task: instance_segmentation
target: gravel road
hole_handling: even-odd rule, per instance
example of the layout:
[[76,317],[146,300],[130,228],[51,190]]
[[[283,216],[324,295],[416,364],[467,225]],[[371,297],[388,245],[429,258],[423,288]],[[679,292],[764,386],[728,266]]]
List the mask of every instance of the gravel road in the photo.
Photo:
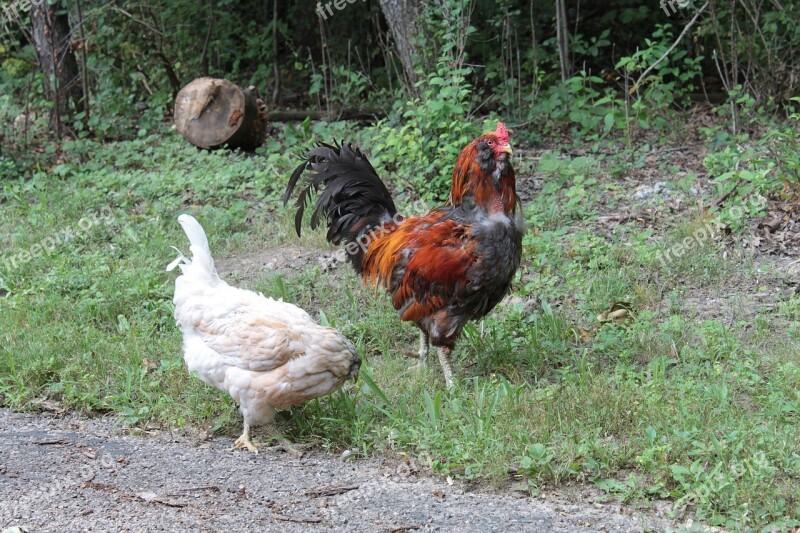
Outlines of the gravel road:
[[110,419],[35,416],[0,410],[0,531],[46,531],[332,531],[532,531],[663,531],[672,525],[665,520],[643,516],[612,503],[606,504],[549,494],[545,498],[520,497],[512,493],[468,492],[458,485],[421,474],[403,461],[371,459],[344,462],[338,457],[312,451],[300,459],[269,448],[258,455],[228,451],[233,439],[219,436],[209,440],[154,429],[139,437],[126,434]]

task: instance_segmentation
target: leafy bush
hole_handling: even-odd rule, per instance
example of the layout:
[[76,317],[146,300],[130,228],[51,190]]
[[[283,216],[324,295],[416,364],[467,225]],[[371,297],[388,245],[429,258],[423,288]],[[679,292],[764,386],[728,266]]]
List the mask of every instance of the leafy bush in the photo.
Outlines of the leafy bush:
[[[665,118],[673,107],[685,107],[690,103],[689,96],[696,89],[694,82],[701,74],[702,56],[691,56],[687,50],[677,48],[671,51],[667,59],[657,63],[673,43],[673,35],[669,25],[659,25],[651,38],[645,38],[644,43],[631,54],[620,59],[615,63],[616,74],[602,77],[585,68],[564,82],[552,85],[530,108],[532,120],[543,120],[553,128],[565,123],[574,127],[574,133],[584,139],[595,140],[616,131],[624,132],[630,143],[638,130],[666,126]],[[606,42],[605,32],[599,40],[593,39],[588,43],[579,40],[577,48],[590,57],[597,55]],[[644,78],[639,79],[651,65],[656,65]]]
[[[764,136],[752,138],[744,134],[733,136],[725,134],[719,136],[723,143],[720,149],[709,154],[704,161],[705,166],[718,188],[718,195],[728,197],[727,202],[732,205],[740,205],[746,213],[753,214],[753,205],[757,211],[763,207],[762,202],[745,201],[754,197],[778,197],[797,198],[800,193],[800,157],[797,153],[797,147],[800,140],[796,124],[800,118],[800,114],[794,112],[791,116],[793,123],[773,125]],[[716,129],[710,129],[707,133],[720,135]]]
[[[771,129],[766,136],[766,142],[767,148],[777,168],[778,178],[791,195],[800,195],[800,154],[797,148],[800,141],[800,135],[797,128],[800,124],[800,112],[795,111],[790,114],[790,123]],[[797,104],[800,104],[800,96],[790,99]]]
[[319,99],[320,95],[324,95],[328,105],[333,104],[345,108],[357,105],[363,101],[366,91],[369,86],[369,79],[361,72],[353,71],[344,66],[334,66],[329,69],[323,64],[322,73],[314,73],[311,77],[311,83],[308,94]]
[[554,128],[563,123],[573,126],[575,135],[590,140],[595,140],[611,131],[615,126],[622,127],[624,123],[624,102],[620,100],[613,89],[609,87],[603,88],[603,79],[586,71],[582,71],[563,83],[551,87],[537,105],[531,108],[534,119]]
[[[634,110],[640,112],[665,110],[674,105],[684,106],[688,104],[690,94],[696,90],[694,83],[702,74],[701,64],[704,59],[702,55],[691,56],[687,50],[677,47],[668,54],[667,58],[657,63],[660,58],[666,54],[675,39],[670,25],[658,25],[652,37],[644,39],[644,45],[629,56],[623,57],[616,63],[615,68],[621,72],[626,81],[625,87],[628,94],[636,94],[635,102],[639,104]],[[633,83],[653,65],[655,65],[638,86]]]
[[468,116],[471,87],[465,78],[472,72],[469,67],[453,70],[447,62],[440,60],[436,72],[417,84],[421,91],[421,97],[402,102],[395,106],[391,117],[380,122],[376,127],[377,142],[374,146],[376,163],[382,164],[401,181],[415,190],[418,195],[426,199],[440,199],[448,193],[453,166],[460,152],[479,132]]

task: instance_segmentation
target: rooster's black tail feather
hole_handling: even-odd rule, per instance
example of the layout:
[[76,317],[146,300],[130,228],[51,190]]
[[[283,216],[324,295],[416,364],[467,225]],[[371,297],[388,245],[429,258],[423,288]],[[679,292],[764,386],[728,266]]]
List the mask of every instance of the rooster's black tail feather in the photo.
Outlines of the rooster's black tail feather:
[[[310,219],[312,230],[318,226],[321,218],[326,219],[328,227],[327,240],[333,244],[354,242],[362,235],[393,219],[397,211],[390,193],[368,160],[359,149],[350,144],[332,145],[323,143],[307,152],[304,162],[294,171],[289,181],[283,200],[286,206],[300,180],[306,185],[299,195],[296,204],[295,229],[300,237],[304,212],[314,192],[321,190]],[[348,256],[358,272],[361,267],[362,251]]]

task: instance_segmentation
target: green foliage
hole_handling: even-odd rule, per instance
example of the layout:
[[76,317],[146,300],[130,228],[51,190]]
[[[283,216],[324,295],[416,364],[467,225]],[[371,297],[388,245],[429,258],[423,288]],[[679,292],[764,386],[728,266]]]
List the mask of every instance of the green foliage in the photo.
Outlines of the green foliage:
[[[349,5],[324,21],[313,15],[313,6],[279,3],[276,13],[266,4],[167,2],[159,0],[121,5],[92,1],[81,4],[87,41],[75,50],[85,55],[90,108],[74,110],[67,127],[78,137],[111,140],[141,138],[158,131],[169,118],[175,90],[199,74],[225,77],[244,86],[254,83],[270,101],[270,108],[315,106],[331,110],[352,107],[391,107],[379,138],[387,168],[425,197],[442,197],[450,171],[445,156],[455,154],[476,131],[471,118],[475,112],[495,114],[507,122],[527,125],[515,132],[519,139],[536,141],[544,134],[569,132],[574,139],[598,140],[624,136],[629,148],[646,130],[673,135],[681,121],[673,112],[688,107],[701,88],[708,94],[725,92],[732,103],[719,110],[736,115],[730,129],[737,134],[755,110],[775,110],[797,92],[793,76],[800,40],[793,24],[796,6],[743,0],[733,14],[729,4],[714,0],[695,26],[674,49],[679,17],[689,16],[689,8],[671,16],[658,6],[627,0],[615,0],[599,10],[578,6],[569,13],[569,79],[561,83],[552,2],[512,0],[439,0],[425,3],[416,38],[421,83],[409,92],[400,90],[406,83],[386,37],[386,24],[376,3]],[[41,118],[48,114],[34,52],[23,33],[14,29],[0,37],[0,114],[7,125],[28,108]],[[2,145],[24,160],[15,168],[27,175],[37,163],[52,163],[51,154],[35,157],[5,130]],[[734,59],[742,72],[713,86],[713,78],[733,68]],[[48,131],[46,126],[32,131],[26,141],[40,143]],[[73,24],[77,24],[75,5],[67,3]],[[352,39],[352,26],[364,29],[359,39]],[[651,65],[656,65],[637,86],[636,81]],[[721,55],[707,58],[709,49]]]
[[777,125],[768,131],[764,140],[770,159],[775,163],[775,172],[783,185],[785,191],[795,196],[800,194],[800,154],[796,148],[800,142],[800,134],[797,129],[800,124],[800,112],[796,111],[797,107],[800,103],[800,97],[792,97],[791,101],[795,107],[790,113],[788,124]]
[[[764,202],[756,200],[760,197],[773,196],[779,190],[780,180],[775,177],[774,169],[775,165],[774,161],[764,158],[764,153],[760,147],[750,144],[744,146],[739,144],[732,146],[727,146],[720,151],[708,155],[704,162],[718,189],[720,197],[729,197],[728,205],[737,205],[745,209],[745,214],[752,215],[758,213],[764,206]],[[742,221],[734,221],[738,224]]]
[[552,87],[530,112],[537,120],[541,120],[552,129],[564,124],[574,125],[574,136],[596,141],[624,121],[624,102],[618,99],[614,89],[602,87],[603,81],[600,77],[592,75],[585,70],[567,80],[565,84]]
[[[464,65],[464,52],[467,37],[475,31],[472,26],[464,25],[463,15],[468,7],[460,0],[438,0],[425,7],[424,32],[416,38],[419,45],[426,46],[427,54],[439,54],[434,68],[427,72],[420,69],[418,73],[421,79],[416,83],[414,96],[410,99],[401,95],[388,118],[380,122],[376,128],[374,146],[376,161],[384,166],[389,173],[424,199],[441,201],[448,193],[454,164],[460,152],[479,132],[471,118],[473,87],[469,81],[474,69]],[[426,43],[435,43],[439,46],[431,48]]]
[[[363,73],[351,71],[342,66],[333,66],[329,75],[327,75],[327,66],[325,66],[322,73],[314,73],[311,77],[311,83],[308,94],[313,97],[317,97],[322,93],[326,93],[326,102],[346,108],[357,105],[363,98],[368,87],[369,80]],[[331,86],[331,92],[327,92],[328,79]]]
[[[711,128],[706,131],[712,142],[720,147],[705,158],[704,164],[718,189],[719,196],[728,198],[728,205],[739,207],[748,215],[754,215],[762,212],[764,207],[763,198],[777,198],[796,199],[800,193],[800,160],[797,155],[797,146],[799,139],[797,129],[797,122],[800,117],[797,113],[791,113],[789,124],[772,124],[764,136],[751,136],[744,134],[730,136],[716,128]],[[724,216],[725,221],[738,226],[740,222]]]
[[373,148],[377,163],[382,164],[392,175],[401,180],[424,199],[442,199],[449,190],[452,171],[459,153],[475,136],[478,130],[468,118],[470,87],[465,78],[471,70],[466,68],[453,71],[443,59],[439,64],[438,71],[419,83],[421,97],[399,103],[393,111],[396,118],[383,121],[376,126],[376,140]]
[[[584,69],[563,84],[551,86],[530,108],[530,115],[554,128],[565,123],[573,125],[575,136],[588,140],[597,140],[615,132],[624,132],[630,146],[640,131],[652,128],[664,128],[669,125],[673,107],[686,107],[689,102],[689,95],[698,88],[694,85],[701,75],[702,56],[692,56],[685,49],[677,48],[660,63],[656,63],[672,44],[674,37],[669,25],[659,25],[651,38],[647,38],[631,55],[620,58],[614,66],[618,74],[615,84],[608,84],[607,80]],[[578,49],[587,55],[595,57],[608,44],[606,32],[587,43],[578,40]],[[644,79],[638,80],[651,65],[656,65]]]
[[[652,37],[644,39],[644,44],[630,56],[622,57],[614,67],[620,71],[626,80],[625,88],[636,95],[636,101],[631,110],[643,120],[641,114],[647,110],[654,112],[663,111],[676,104],[684,108],[689,102],[689,95],[698,89],[696,85],[702,74],[701,66],[704,59],[702,55],[690,55],[686,49],[678,48],[667,54],[675,39],[671,25],[658,25]],[[638,85],[634,83],[652,65],[656,65]],[[659,63],[656,62],[663,56],[667,58]]]

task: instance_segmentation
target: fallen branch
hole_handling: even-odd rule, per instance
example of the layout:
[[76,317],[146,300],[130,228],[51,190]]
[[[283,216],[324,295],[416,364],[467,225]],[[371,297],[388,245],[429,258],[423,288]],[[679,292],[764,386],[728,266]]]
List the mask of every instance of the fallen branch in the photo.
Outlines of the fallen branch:
[[188,503],[183,502],[163,497],[151,492],[141,492],[134,495],[141,500],[148,503],[157,503],[168,507],[179,508],[187,507]]
[[307,119],[323,121],[351,120],[366,121],[376,121],[385,116],[385,112],[377,109],[366,109],[362,110],[354,109],[345,109],[338,112],[334,111],[330,113],[324,111],[300,110],[275,111],[267,114],[267,120],[271,122],[282,122],[303,121]]
[[622,215],[624,214],[600,216],[597,223],[606,224],[613,222],[619,223],[636,222],[644,223],[655,220],[652,215],[643,213],[637,213],[633,214]]
[[276,513],[271,513],[271,517],[277,520],[282,521],[297,523],[303,523],[314,524],[321,523],[322,519],[318,518],[314,518],[294,517],[280,514]]
[[57,439],[42,440],[38,441],[34,441],[33,444],[41,446],[48,445],[58,445],[67,444],[69,441],[62,438],[55,438]]
[[177,489],[175,493],[170,493],[169,496],[177,496],[181,493],[203,491],[208,491],[219,492],[221,491],[220,487],[211,485],[203,486],[181,488]]
[[305,496],[309,496],[313,498],[325,496],[333,496],[345,493],[354,490],[356,490],[360,487],[356,485],[351,485],[347,486],[343,485],[328,485],[308,490],[303,493]]

